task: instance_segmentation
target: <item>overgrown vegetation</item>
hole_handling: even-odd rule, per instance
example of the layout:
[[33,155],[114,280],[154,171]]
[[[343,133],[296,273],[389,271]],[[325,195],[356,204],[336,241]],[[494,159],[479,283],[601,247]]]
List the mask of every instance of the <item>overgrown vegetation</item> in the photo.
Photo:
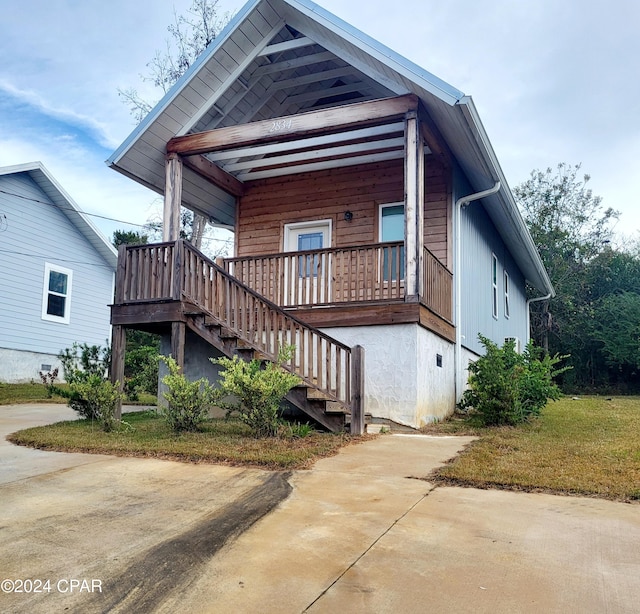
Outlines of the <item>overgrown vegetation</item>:
[[280,348],[278,359],[275,363],[267,362],[264,366],[260,360],[244,361],[235,356],[231,359],[227,358],[211,359],[215,363],[225,368],[220,373],[222,394],[235,397],[235,401],[220,402],[220,406],[227,410],[227,417],[236,416],[244,423],[259,437],[265,437],[277,435],[281,424],[279,416],[280,405],[286,394],[301,381],[298,377],[286,371],[282,366],[293,356],[294,346]]
[[81,420],[27,429],[13,434],[9,438],[12,442],[40,449],[173,459],[182,461],[254,466],[270,469],[302,469],[310,467],[317,459],[336,454],[340,448],[351,443],[373,438],[369,436],[355,438],[345,434],[310,432],[304,437],[256,438],[247,425],[235,420],[214,419],[201,423],[198,431],[183,431],[179,434],[169,427],[163,418],[154,411],[146,411],[125,414],[125,420],[129,427],[106,433],[90,421]]
[[552,357],[529,343],[521,354],[515,350],[515,340],[507,340],[501,348],[480,334],[480,340],[485,350],[485,354],[469,365],[469,387],[464,393],[459,407],[464,410],[474,409],[484,425],[514,425],[538,415],[549,399],[559,399],[560,391],[552,379],[567,368],[556,368],[562,357]]
[[492,487],[521,490],[592,496],[623,501],[640,501],[640,399],[636,397],[611,398],[595,397],[576,399],[566,397],[550,403],[543,409],[539,418],[514,427],[501,427],[479,428],[471,416],[430,426],[424,430],[430,433],[456,433],[477,434],[479,438],[449,464],[435,471],[428,480],[447,484],[488,488]]
[[531,304],[532,335],[536,343],[553,354],[570,354],[566,363],[574,368],[560,376],[559,382],[564,392],[579,393],[585,390],[625,393],[640,392],[640,242],[617,239],[613,231],[620,214],[612,208],[604,206],[601,198],[592,193],[587,174],[580,175],[580,165],[559,164],[555,169],[534,170],[529,179],[514,189],[514,194],[556,291],[556,297]]
[[170,428],[177,432],[186,431],[195,431],[209,418],[209,411],[221,395],[219,390],[214,388],[204,377],[194,381],[189,381],[184,375],[175,360],[171,357],[162,356],[161,359],[167,366],[169,373],[163,377],[162,381],[168,388],[163,394],[168,406],[161,408],[160,412]]

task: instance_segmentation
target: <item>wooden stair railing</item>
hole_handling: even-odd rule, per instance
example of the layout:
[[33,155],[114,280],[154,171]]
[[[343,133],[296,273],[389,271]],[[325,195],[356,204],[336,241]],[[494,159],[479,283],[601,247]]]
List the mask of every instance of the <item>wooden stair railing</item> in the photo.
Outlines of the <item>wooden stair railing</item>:
[[193,304],[214,324],[231,333],[267,360],[276,361],[280,347],[295,345],[294,357],[282,366],[299,377],[309,386],[318,390],[330,400],[339,403],[351,417],[351,433],[361,433],[364,429],[363,390],[363,350],[358,346],[353,349],[298,319],[247,286],[212,261],[191,245],[181,240],[168,243],[135,246],[122,246],[120,250],[116,288],[116,304],[170,300],[184,300]]

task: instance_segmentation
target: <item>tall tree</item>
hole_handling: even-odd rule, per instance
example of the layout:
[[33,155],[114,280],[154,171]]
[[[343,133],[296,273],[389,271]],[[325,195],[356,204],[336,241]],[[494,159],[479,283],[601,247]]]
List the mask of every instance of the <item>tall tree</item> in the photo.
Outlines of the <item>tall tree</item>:
[[[147,65],[148,72],[140,76],[143,82],[152,84],[156,95],[152,100],[140,95],[136,87],[118,88],[118,93],[122,101],[129,106],[131,113],[138,123],[144,119],[163,95],[171,88],[215,38],[230,19],[230,13],[220,14],[218,8],[219,0],[194,0],[185,15],[177,15],[174,9],[174,22],[167,27],[170,36],[166,39],[163,50],[157,49]],[[204,216],[190,212],[183,216],[183,236],[198,248],[201,248],[207,220]]]
[[534,170],[528,180],[515,188],[514,194],[556,291],[556,298],[532,305],[532,333],[535,340],[548,351],[564,353],[584,350],[585,341],[581,331],[589,304],[585,299],[585,273],[587,265],[608,245],[612,237],[614,221],[618,219],[619,212],[603,206],[601,197],[595,196],[587,185],[590,179],[590,175],[579,176],[580,166],[561,163],[554,169],[548,168],[544,171]]

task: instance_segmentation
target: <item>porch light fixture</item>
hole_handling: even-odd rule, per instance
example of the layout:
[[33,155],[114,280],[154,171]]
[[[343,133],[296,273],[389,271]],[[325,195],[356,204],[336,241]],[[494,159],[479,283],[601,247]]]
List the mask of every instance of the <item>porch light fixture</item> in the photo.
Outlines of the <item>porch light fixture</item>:
[[353,219],[353,213],[350,211],[346,211],[344,214],[344,220],[349,222],[350,221]]

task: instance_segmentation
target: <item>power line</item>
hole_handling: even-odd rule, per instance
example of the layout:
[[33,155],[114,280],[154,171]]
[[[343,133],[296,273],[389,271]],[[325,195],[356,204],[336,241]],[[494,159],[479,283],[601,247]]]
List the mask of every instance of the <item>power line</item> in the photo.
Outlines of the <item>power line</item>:
[[72,207],[66,207],[54,204],[54,203],[44,201],[31,197],[26,196],[0,189],[0,193],[1,193],[44,205],[55,207],[61,210],[72,211],[72,212],[81,213],[88,216],[95,217],[124,224],[145,228],[147,224],[142,224],[134,223],[105,216],[98,214],[89,213]]

